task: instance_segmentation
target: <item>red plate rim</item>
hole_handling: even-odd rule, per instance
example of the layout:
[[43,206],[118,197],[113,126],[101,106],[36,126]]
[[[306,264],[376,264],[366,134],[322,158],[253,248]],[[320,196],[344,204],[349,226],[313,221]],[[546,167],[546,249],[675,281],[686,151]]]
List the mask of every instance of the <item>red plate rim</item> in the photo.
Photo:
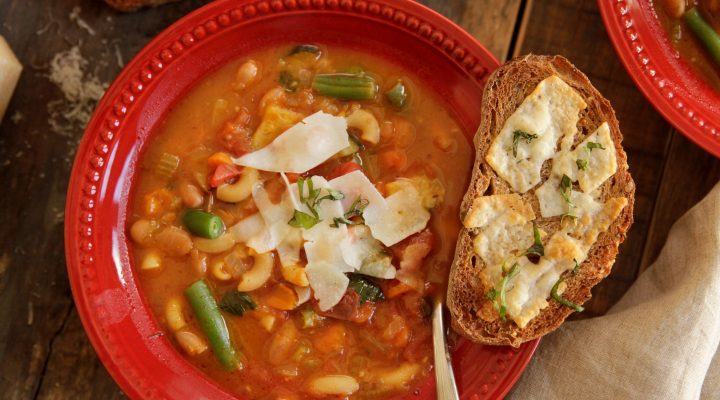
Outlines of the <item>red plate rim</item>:
[[[225,28],[235,26],[262,16],[289,13],[348,13],[361,18],[369,18],[396,25],[442,53],[476,82],[484,81],[491,69],[483,66],[479,59],[496,68],[498,62],[479,42],[452,22],[429,8],[410,0],[273,0],[218,0],[185,16],[158,35],[125,66],[99,103],[78,147],[69,182],[65,212],[65,248],[68,273],[75,303],[86,332],[102,363],[124,392],[133,398],[172,398],[173,392],[167,388],[170,382],[158,382],[133,363],[138,360],[123,356],[126,335],[137,335],[143,346],[168,346],[170,343],[150,343],[157,330],[151,313],[138,291],[127,257],[123,233],[118,236],[116,227],[124,225],[126,210],[114,208],[113,213],[103,212],[107,203],[118,203],[117,194],[104,192],[109,181],[118,177],[110,174],[108,165],[119,162],[131,164],[126,173],[134,173],[130,153],[127,159],[115,159],[119,137],[134,132],[123,132],[123,122],[153,81],[162,78],[162,72],[183,56],[184,49],[197,45],[204,37]],[[497,356],[483,381],[460,382],[461,390],[469,385],[474,392],[461,393],[462,398],[502,398],[517,380],[530,360],[538,344],[539,338],[516,349],[499,347],[492,350]],[[183,378],[196,380],[197,384],[212,386],[220,398],[229,396],[177,354],[174,359],[151,361],[174,363],[178,357],[186,364]],[[132,323],[137,332],[120,331],[107,328],[120,318],[127,324]],[[454,355],[459,359],[474,345],[461,340]],[[99,287],[99,275],[105,279],[109,274],[118,286],[111,288]],[[434,381],[430,378],[423,389],[434,390]],[[124,311],[113,312],[114,306]]]
[[711,86],[701,79],[673,48],[652,7],[648,0],[598,0],[601,15],[611,40],[622,62],[630,75],[645,96],[662,115],[676,128],[692,141],[715,156],[720,158],[720,127],[718,118],[720,114],[720,95]]

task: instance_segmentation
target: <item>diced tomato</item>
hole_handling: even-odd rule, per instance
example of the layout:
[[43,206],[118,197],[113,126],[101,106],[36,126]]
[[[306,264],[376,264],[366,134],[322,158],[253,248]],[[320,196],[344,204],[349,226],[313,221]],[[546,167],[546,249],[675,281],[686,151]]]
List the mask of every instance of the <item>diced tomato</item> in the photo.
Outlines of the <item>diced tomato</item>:
[[346,343],[347,331],[345,327],[342,323],[337,322],[329,325],[316,333],[312,339],[314,348],[321,352],[326,354],[333,353],[342,353]]
[[251,139],[253,132],[250,127],[252,119],[250,112],[246,109],[242,108],[239,113],[233,121],[225,123],[219,131],[217,136],[223,147],[237,156],[250,152],[252,150]]
[[422,263],[425,258],[431,252],[433,247],[434,237],[432,233],[428,228],[414,235],[391,247],[392,252],[400,261],[399,268],[395,278],[419,292],[423,292],[424,286],[423,272],[421,269]]
[[339,165],[333,170],[325,177],[328,180],[330,180],[344,175],[357,170],[362,170],[362,167],[358,164],[352,161],[348,161]]
[[232,164],[224,164],[224,163],[217,166],[217,167],[210,177],[209,182],[210,187],[215,188],[225,183],[228,183],[234,180],[240,176],[241,172],[239,168]]
[[337,304],[328,310],[323,311],[316,309],[317,313],[322,316],[343,320],[352,320],[355,316],[360,303],[360,296],[353,290],[349,289]]
[[397,297],[414,289],[412,287],[397,280],[393,280],[393,283],[390,283],[388,287],[384,293],[387,298],[390,299]]
[[290,183],[296,183],[301,175],[296,173],[286,172],[285,174],[287,178]]

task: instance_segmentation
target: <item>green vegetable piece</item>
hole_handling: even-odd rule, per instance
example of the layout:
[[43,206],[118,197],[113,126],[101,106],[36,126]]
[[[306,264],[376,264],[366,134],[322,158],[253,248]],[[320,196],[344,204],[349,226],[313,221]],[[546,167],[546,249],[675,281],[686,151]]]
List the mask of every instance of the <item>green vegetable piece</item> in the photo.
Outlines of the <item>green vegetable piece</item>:
[[372,77],[365,75],[359,75],[343,73],[336,73],[332,74],[316,74],[312,83],[312,88],[320,94],[326,96],[333,97],[345,100],[370,100],[375,99],[378,89],[378,85]]
[[[577,312],[585,311],[583,307],[572,302],[564,298],[557,292],[560,284],[565,280],[561,276],[552,288],[551,293],[551,297],[556,301],[568,307],[573,309]],[[577,261],[576,264],[577,266]]]
[[229,290],[223,297],[220,303],[219,308],[222,310],[235,315],[243,316],[245,312],[256,309],[256,305],[252,298],[246,293],[240,292],[236,290]]
[[310,328],[318,326],[324,318],[316,313],[312,308],[303,308],[300,312],[302,323],[302,328]]
[[400,79],[389,91],[385,92],[385,97],[390,104],[397,109],[401,110],[404,109],[407,104],[407,96],[408,98],[406,87]]
[[696,7],[693,7],[685,13],[684,18],[689,27],[700,41],[702,42],[718,66],[720,66],[720,35],[702,16]]
[[542,256],[544,256],[544,247],[540,235],[539,230],[535,222],[533,222],[533,228],[534,244],[527,249],[524,254],[532,263],[537,264]]
[[221,218],[211,213],[196,209],[190,209],[185,212],[182,217],[182,221],[186,228],[194,235],[210,239],[215,239],[221,236],[225,231],[225,225]]
[[295,209],[292,219],[288,221],[288,225],[298,228],[309,229],[311,228],[321,221],[319,218],[301,211]]
[[301,44],[294,47],[288,54],[290,56],[301,53],[308,53],[315,54],[318,59],[322,53],[321,49],[317,46],[312,44]]
[[[506,272],[500,284],[500,288],[496,292],[495,297],[499,297],[499,301],[495,306],[499,313],[502,320],[506,322],[506,287],[508,282],[517,275],[520,271],[520,266],[518,263],[514,263],[510,270]],[[495,302],[498,300],[494,300],[494,304]]]
[[586,146],[588,151],[591,152],[592,152],[593,149],[597,149],[604,150],[606,149],[602,144],[594,142],[588,142]]
[[349,142],[349,146],[335,154],[335,157],[344,157],[353,156],[357,153],[364,150],[365,146],[364,145],[359,138],[352,134],[348,134]]
[[381,289],[373,282],[367,278],[357,274],[351,274],[350,277],[349,288],[357,292],[360,297],[360,302],[361,304],[367,301],[375,301],[384,300],[384,295]]
[[588,160],[582,159],[578,159],[577,161],[576,159],[576,164],[579,170],[587,170],[588,164]]
[[208,286],[204,280],[199,280],[185,290],[185,294],[191,306],[203,332],[208,339],[211,347],[215,355],[225,369],[229,371],[238,369],[240,365],[240,359],[241,353],[235,349],[225,320],[221,314],[218,306]]
[[341,224],[354,225],[362,223],[358,221],[354,221],[350,218],[358,217],[361,218],[364,210],[369,204],[369,202],[367,199],[363,199],[362,196],[358,195],[351,205],[350,209],[341,217],[335,217],[334,222],[329,225],[332,227],[338,228]]
[[560,191],[563,198],[567,203],[571,205],[572,203],[570,196],[571,196],[572,186],[572,182],[568,176],[564,174],[561,179],[560,186]]
[[163,152],[160,156],[155,166],[154,171],[159,177],[166,180],[171,178],[175,173],[179,167],[180,159],[178,156],[169,153]]
[[297,91],[299,85],[299,81],[288,71],[282,70],[279,75],[279,81],[282,87],[288,92],[292,93]]
[[533,140],[538,138],[538,134],[531,134],[521,130],[515,130],[513,133],[513,138],[512,149],[513,157],[517,157],[517,152],[518,144],[521,139],[525,141],[529,145]]

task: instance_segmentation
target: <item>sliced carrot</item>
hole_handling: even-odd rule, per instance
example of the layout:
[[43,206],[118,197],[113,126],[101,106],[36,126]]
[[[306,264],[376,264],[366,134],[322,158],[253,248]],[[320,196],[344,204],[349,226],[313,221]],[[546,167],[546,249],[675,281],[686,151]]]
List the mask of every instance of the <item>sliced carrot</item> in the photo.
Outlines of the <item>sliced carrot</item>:
[[297,294],[288,284],[280,283],[270,289],[270,291],[262,297],[262,302],[271,307],[280,310],[293,310],[297,305]]
[[322,330],[316,333],[312,340],[314,347],[323,353],[335,353],[343,350],[346,340],[347,333],[346,329],[342,323],[335,323],[328,326]]
[[367,322],[371,318],[375,311],[375,304],[371,302],[365,302],[356,309],[356,312],[352,319],[352,321],[356,323],[363,324]]
[[174,206],[174,202],[175,198],[169,190],[165,188],[161,188],[150,193],[144,196],[143,201],[143,212],[144,216],[157,216],[163,214]]
[[384,294],[388,299],[392,299],[412,290],[413,288],[403,283],[398,281],[394,286],[393,284],[388,288]]
[[231,156],[224,152],[216,152],[208,158],[208,165],[213,166],[211,167],[216,167],[222,164],[232,164],[232,161]]

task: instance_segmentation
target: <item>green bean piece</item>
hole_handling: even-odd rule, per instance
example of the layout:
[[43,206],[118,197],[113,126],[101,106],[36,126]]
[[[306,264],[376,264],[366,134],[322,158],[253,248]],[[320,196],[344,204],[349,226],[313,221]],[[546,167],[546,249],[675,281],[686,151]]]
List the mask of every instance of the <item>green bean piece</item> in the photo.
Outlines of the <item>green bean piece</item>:
[[231,340],[229,330],[225,320],[220,312],[218,305],[209,288],[205,281],[201,279],[186,289],[185,294],[193,310],[203,332],[208,339],[215,355],[224,368],[229,371],[235,370],[239,368],[240,364],[239,358],[240,354],[235,348]]
[[720,65],[720,34],[714,30],[712,26],[707,23],[697,9],[698,8],[693,7],[685,13],[684,18],[690,29],[694,32],[696,36],[705,46],[717,64]]
[[196,209],[190,209],[185,212],[182,217],[182,221],[186,228],[194,235],[210,239],[215,239],[221,236],[225,231],[225,226],[221,218],[211,213]]
[[397,82],[389,91],[385,92],[385,96],[388,102],[394,107],[400,110],[404,109],[406,105],[407,101],[407,91],[405,86],[401,80],[398,80]]
[[312,85],[313,89],[322,95],[341,99],[364,100],[371,100],[375,98],[378,90],[378,85],[372,77],[365,75],[360,75],[341,73],[336,73],[332,74],[321,74],[315,75]]

